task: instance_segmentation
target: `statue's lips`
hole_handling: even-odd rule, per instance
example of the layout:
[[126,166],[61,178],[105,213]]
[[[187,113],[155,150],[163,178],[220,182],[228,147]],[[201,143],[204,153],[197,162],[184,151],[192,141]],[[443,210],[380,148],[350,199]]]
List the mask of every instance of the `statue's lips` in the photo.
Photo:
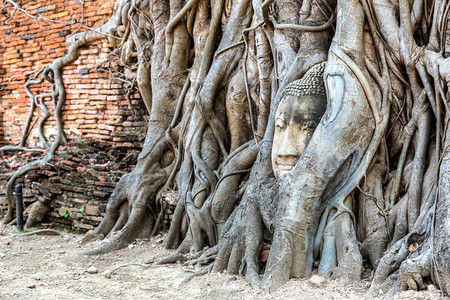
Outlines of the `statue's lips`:
[[298,157],[290,157],[282,158],[278,157],[276,160],[276,162],[280,171],[290,171],[295,165],[298,160]]
[[294,167],[295,163],[293,164],[278,164],[278,167],[280,171],[285,171],[287,172],[292,171],[290,170]]
[[293,166],[294,165],[279,165],[279,168],[283,170],[291,170]]

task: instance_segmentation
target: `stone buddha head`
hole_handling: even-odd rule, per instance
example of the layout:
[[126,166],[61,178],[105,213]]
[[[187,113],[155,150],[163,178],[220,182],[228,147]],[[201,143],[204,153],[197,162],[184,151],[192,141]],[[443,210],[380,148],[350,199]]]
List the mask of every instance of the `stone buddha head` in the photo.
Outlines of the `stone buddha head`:
[[272,158],[272,165],[274,174],[276,178],[282,177],[289,173],[296,163],[302,154],[310,140],[326,109],[327,105],[326,93],[323,78],[323,73],[325,66],[325,62],[316,65],[309,69],[302,79],[297,80],[289,84],[282,93],[282,97],[276,112],[275,130],[273,139]]

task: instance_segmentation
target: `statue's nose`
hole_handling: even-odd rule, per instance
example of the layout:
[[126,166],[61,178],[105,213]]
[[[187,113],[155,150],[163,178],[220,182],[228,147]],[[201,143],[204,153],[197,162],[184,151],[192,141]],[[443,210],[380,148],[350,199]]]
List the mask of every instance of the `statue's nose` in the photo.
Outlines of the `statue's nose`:
[[306,146],[306,135],[296,131],[294,126],[288,126],[283,137],[278,154],[279,157],[293,157],[298,158],[303,152]]

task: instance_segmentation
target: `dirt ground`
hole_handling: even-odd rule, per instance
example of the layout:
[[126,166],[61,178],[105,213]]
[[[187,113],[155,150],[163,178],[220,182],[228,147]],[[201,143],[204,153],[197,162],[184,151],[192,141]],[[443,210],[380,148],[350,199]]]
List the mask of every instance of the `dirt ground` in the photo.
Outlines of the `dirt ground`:
[[[186,268],[177,265],[155,266],[148,263],[172,253],[162,247],[163,236],[157,236],[149,240],[140,240],[119,251],[101,256],[86,256],[81,254],[84,248],[92,247],[93,243],[85,245],[80,244],[82,235],[64,233],[60,236],[44,235],[18,236],[15,227],[2,227],[0,231],[0,299],[205,299],[361,299],[369,283],[363,282],[350,286],[343,286],[337,282],[329,281],[321,287],[314,286],[306,280],[291,280],[280,289],[272,293],[265,291],[254,291],[244,279],[224,274],[210,274],[197,277],[186,283],[182,281],[191,274]],[[431,287],[429,291],[421,292],[406,291],[399,294],[395,298],[406,299],[439,299],[440,294]]]

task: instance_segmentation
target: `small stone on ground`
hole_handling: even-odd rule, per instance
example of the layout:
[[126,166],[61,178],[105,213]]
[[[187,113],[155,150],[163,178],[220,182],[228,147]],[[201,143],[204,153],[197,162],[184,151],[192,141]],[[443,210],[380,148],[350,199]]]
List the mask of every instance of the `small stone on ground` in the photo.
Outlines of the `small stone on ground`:
[[309,279],[309,283],[317,287],[320,287],[326,284],[327,282],[327,280],[323,277],[318,275],[314,275]]
[[94,266],[89,267],[86,271],[88,271],[86,272],[90,274],[94,274],[98,273],[98,269]]

